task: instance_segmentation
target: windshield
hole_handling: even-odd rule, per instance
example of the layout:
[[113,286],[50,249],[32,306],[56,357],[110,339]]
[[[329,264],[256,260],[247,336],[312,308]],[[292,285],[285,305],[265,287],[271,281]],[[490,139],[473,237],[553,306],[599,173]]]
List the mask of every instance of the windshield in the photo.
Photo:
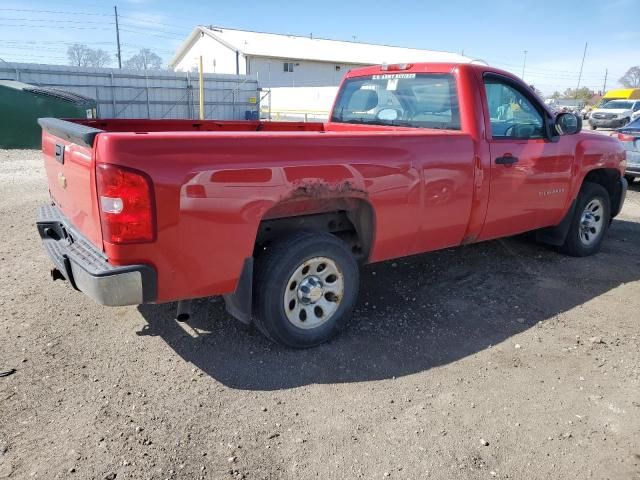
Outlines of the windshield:
[[344,82],[331,117],[331,122],[401,126],[419,128],[460,129],[459,111],[454,79],[452,75],[442,74],[389,73],[362,77],[349,78]]
[[618,100],[612,100],[607,102],[600,107],[602,109],[631,109],[632,107],[632,102],[628,101]]

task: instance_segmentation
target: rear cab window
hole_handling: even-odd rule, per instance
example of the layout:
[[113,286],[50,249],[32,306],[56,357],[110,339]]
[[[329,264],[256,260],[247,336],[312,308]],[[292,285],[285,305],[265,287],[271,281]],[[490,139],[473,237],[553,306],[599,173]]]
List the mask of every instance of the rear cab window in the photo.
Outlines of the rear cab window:
[[451,74],[419,73],[394,73],[390,72],[346,79],[339,93],[331,118],[331,122],[409,127],[414,128],[430,128],[454,130],[460,130],[460,114],[455,79]]

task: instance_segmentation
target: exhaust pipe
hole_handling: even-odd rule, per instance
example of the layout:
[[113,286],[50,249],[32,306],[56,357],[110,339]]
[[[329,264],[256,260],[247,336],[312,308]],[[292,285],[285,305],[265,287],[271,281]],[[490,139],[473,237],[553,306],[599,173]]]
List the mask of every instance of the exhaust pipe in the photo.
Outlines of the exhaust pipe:
[[185,322],[189,320],[191,315],[191,311],[192,301],[190,300],[182,300],[178,302],[176,316],[176,320],[180,322]]

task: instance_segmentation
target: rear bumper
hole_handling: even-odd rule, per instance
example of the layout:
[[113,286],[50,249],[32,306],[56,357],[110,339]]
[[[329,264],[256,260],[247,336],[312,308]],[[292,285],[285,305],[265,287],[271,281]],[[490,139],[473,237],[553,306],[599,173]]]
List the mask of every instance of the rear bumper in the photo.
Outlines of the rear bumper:
[[637,177],[640,176],[640,151],[626,150],[626,161],[627,159],[625,174]]
[[111,306],[134,305],[156,301],[157,275],[155,269],[148,265],[114,266],[108,263],[106,257],[72,227],[56,206],[48,204],[40,207],[38,214],[37,227],[44,246],[55,267],[52,273],[53,279],[64,277],[75,289],[80,290],[99,304]]

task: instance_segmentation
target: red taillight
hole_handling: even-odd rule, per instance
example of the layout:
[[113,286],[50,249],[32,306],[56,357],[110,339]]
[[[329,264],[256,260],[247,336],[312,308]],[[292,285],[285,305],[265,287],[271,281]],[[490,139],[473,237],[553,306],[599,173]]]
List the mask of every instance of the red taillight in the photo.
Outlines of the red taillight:
[[154,209],[151,180],[144,174],[136,170],[109,164],[98,163],[96,167],[97,179],[97,188],[103,238],[106,242],[120,244],[146,242],[153,241],[155,236],[154,219]]
[[628,135],[623,133],[619,133],[618,132],[617,137],[620,141],[629,142],[633,142],[636,138],[636,136],[632,135]]

